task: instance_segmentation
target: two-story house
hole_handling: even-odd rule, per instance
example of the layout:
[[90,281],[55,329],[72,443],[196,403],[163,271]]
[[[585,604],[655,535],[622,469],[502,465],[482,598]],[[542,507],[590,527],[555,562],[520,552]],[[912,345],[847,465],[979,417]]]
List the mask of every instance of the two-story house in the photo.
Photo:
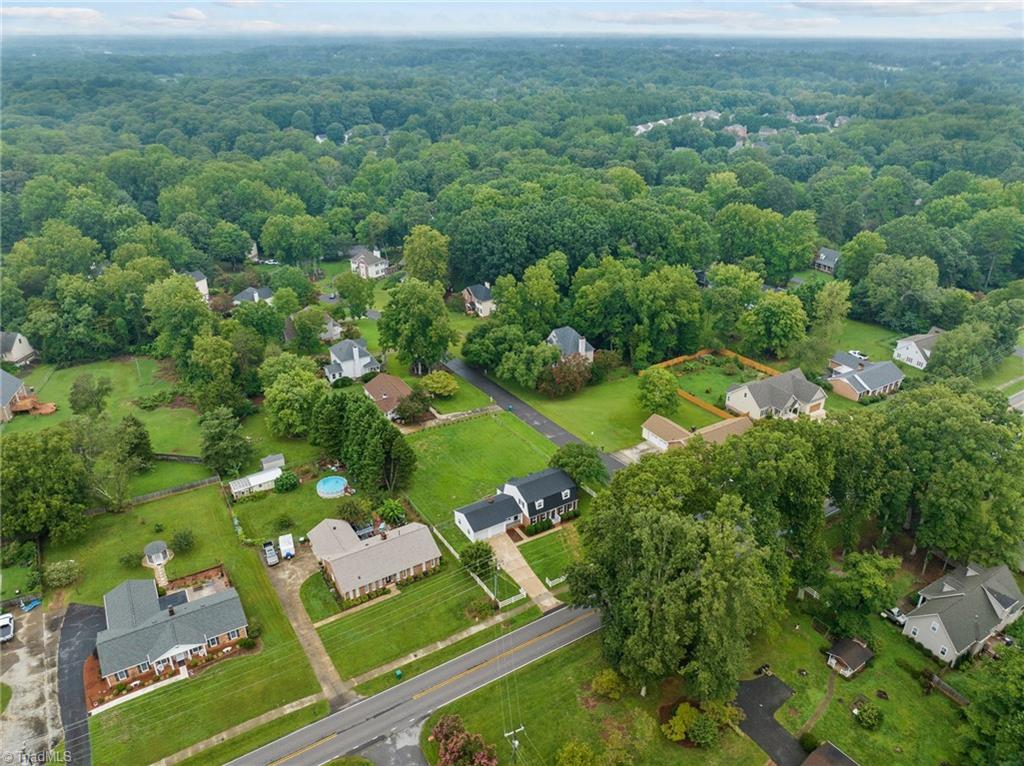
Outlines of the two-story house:
[[357,379],[370,372],[378,372],[381,364],[367,351],[365,339],[344,339],[330,348],[331,363],[324,368],[327,379],[332,383],[341,378]]

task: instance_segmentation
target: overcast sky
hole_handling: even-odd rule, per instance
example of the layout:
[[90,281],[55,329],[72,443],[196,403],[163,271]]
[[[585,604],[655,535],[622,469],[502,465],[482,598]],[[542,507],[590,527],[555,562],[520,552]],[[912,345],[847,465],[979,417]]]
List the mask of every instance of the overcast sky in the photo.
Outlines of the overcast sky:
[[508,35],[632,35],[860,37],[937,38],[1022,38],[1024,0],[691,0],[687,2],[568,2],[537,0],[530,2],[364,2],[280,0],[221,0],[217,2],[119,2],[2,0],[0,12],[4,35],[141,35],[160,36],[287,35],[304,34],[345,36],[371,34],[409,36]]

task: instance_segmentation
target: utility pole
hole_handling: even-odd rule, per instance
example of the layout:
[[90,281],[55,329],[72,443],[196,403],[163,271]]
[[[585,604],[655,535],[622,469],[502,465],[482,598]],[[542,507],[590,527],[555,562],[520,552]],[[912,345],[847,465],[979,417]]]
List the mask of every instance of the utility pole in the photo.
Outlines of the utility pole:
[[524,731],[526,726],[520,725],[519,727],[509,732],[504,733],[505,738],[508,739],[512,747],[512,762],[513,764],[517,763],[518,749],[520,743],[518,739],[515,735]]

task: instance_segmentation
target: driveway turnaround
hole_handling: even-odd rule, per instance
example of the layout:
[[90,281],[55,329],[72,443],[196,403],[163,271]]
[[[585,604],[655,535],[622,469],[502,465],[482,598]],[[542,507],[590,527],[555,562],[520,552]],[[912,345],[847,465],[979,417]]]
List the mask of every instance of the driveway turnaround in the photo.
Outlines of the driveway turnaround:
[[[531,406],[458,358],[453,358],[444,364],[449,370],[481,390],[492,398],[496,404],[504,410],[509,410],[517,417],[557,446],[562,446],[569,443],[581,443],[582,440],[543,415]],[[610,474],[622,469],[626,465],[611,454],[601,452],[602,460]]]
[[595,611],[561,608],[521,628],[383,692],[350,705],[325,718],[231,762],[232,766],[262,766],[286,763],[290,766],[317,766],[343,755],[364,751],[374,745],[389,740],[399,749],[403,749],[403,734],[418,729],[422,722],[440,707],[506,675],[599,629],[600,617]]
[[777,766],[800,766],[807,755],[795,737],[786,730],[774,717],[774,713],[792,694],[792,690],[774,675],[764,675],[752,680],[740,682],[737,704],[745,712],[745,720],[740,723],[741,730],[757,743],[760,748],[770,756]]
[[58,654],[58,684],[61,721],[63,725],[67,752],[71,763],[77,766],[88,766],[91,762],[91,755],[88,732],[88,719],[85,701],[83,674],[84,663],[94,650],[97,633],[106,627],[105,615],[103,607],[75,604],[70,604],[66,611],[61,629]]

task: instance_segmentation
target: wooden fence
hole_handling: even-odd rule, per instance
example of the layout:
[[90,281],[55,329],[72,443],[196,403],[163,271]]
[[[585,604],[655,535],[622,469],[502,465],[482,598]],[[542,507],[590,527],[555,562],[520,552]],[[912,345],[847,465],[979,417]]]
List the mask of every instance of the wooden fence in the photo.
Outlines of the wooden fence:
[[769,376],[776,376],[780,374],[778,370],[728,349],[712,349],[704,348],[692,354],[680,356],[652,365],[654,367],[665,368],[675,366],[689,361],[693,361],[711,354],[724,356],[735,359],[743,365]]
[[735,416],[721,409],[716,406],[701,399],[678,387],[676,391],[678,396],[702,409],[723,419],[730,419]]
[[962,707],[967,707],[970,703],[969,699],[954,688],[934,673],[926,669],[923,672],[926,679],[932,688],[936,689],[945,696],[958,705]]

